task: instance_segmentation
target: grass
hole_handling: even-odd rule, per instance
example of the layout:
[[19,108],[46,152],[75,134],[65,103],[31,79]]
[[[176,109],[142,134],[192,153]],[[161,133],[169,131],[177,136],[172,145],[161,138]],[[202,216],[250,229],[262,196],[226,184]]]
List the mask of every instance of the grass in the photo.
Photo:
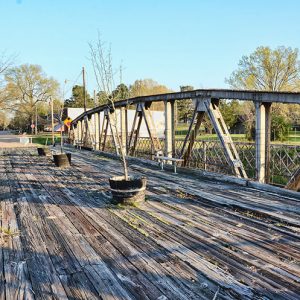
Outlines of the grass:
[[[33,135],[32,138],[32,142],[36,144],[45,145],[51,145],[52,143],[52,134],[42,133],[44,134],[37,135]],[[55,141],[56,143],[60,143],[60,134],[55,134]]]

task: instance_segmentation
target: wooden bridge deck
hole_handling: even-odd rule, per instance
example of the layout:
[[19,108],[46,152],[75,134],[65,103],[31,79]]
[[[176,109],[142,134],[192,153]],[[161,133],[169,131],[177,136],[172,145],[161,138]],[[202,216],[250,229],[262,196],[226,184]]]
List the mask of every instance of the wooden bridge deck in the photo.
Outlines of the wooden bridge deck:
[[249,299],[300,299],[300,201],[295,198],[274,194],[236,185],[169,173],[135,164],[131,166],[133,173],[146,174],[148,178],[148,193],[146,203],[137,207],[126,208],[109,204],[108,178],[120,172],[120,163],[84,152],[73,154],[74,162],[72,168],[63,170],[54,167],[50,160],[33,155],[31,150],[16,150],[0,156],[0,210],[1,242],[0,299],[206,299]]

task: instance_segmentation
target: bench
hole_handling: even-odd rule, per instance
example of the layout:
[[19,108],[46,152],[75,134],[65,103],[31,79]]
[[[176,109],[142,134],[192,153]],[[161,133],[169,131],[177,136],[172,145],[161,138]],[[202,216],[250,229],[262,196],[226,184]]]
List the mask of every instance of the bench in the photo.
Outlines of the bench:
[[82,150],[81,149],[84,144],[84,143],[79,140],[75,140],[75,145],[78,149]]
[[161,156],[158,155],[153,157],[155,158],[153,159],[158,160],[158,161],[161,167],[161,170],[164,170],[164,163],[165,161],[169,161],[173,162],[174,172],[176,175],[177,171],[176,173],[177,169],[176,171],[177,164],[178,162],[182,162],[185,160],[183,159],[173,158],[169,157]]

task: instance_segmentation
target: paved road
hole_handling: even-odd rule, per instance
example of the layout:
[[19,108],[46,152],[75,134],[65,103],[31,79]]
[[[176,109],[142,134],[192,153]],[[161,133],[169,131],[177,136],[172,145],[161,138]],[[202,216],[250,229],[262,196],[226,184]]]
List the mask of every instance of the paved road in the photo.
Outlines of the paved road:
[[20,141],[20,139],[21,135],[0,135],[0,142],[7,143],[17,143],[15,142],[19,143]]
[[23,139],[22,143],[20,142],[20,138],[28,138],[28,136],[18,135],[0,134],[0,148],[11,148],[30,147],[35,145],[31,143],[30,144],[30,139],[27,139],[27,141]]

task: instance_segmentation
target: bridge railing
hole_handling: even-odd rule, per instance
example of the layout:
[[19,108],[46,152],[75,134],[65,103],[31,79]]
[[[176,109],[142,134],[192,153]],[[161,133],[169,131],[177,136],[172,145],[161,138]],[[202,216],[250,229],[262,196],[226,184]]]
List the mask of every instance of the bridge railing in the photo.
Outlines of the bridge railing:
[[[197,140],[194,145],[190,158],[186,167],[199,169],[230,175],[234,175],[233,171],[228,163],[226,163],[226,159],[222,145],[219,140]],[[270,162],[270,183],[283,186],[289,181],[295,171],[299,168],[300,162],[300,145],[280,144],[270,144]],[[255,179],[255,142],[234,142],[236,148],[242,161],[247,174],[250,179]],[[152,160],[155,154],[153,150],[150,138],[144,137],[140,137],[138,140],[137,147],[134,156]],[[179,138],[175,140],[176,149],[175,157],[179,158],[184,139]],[[106,144],[106,150],[115,154],[115,151],[112,136],[108,136]],[[164,145],[164,139],[160,139],[161,144]]]

